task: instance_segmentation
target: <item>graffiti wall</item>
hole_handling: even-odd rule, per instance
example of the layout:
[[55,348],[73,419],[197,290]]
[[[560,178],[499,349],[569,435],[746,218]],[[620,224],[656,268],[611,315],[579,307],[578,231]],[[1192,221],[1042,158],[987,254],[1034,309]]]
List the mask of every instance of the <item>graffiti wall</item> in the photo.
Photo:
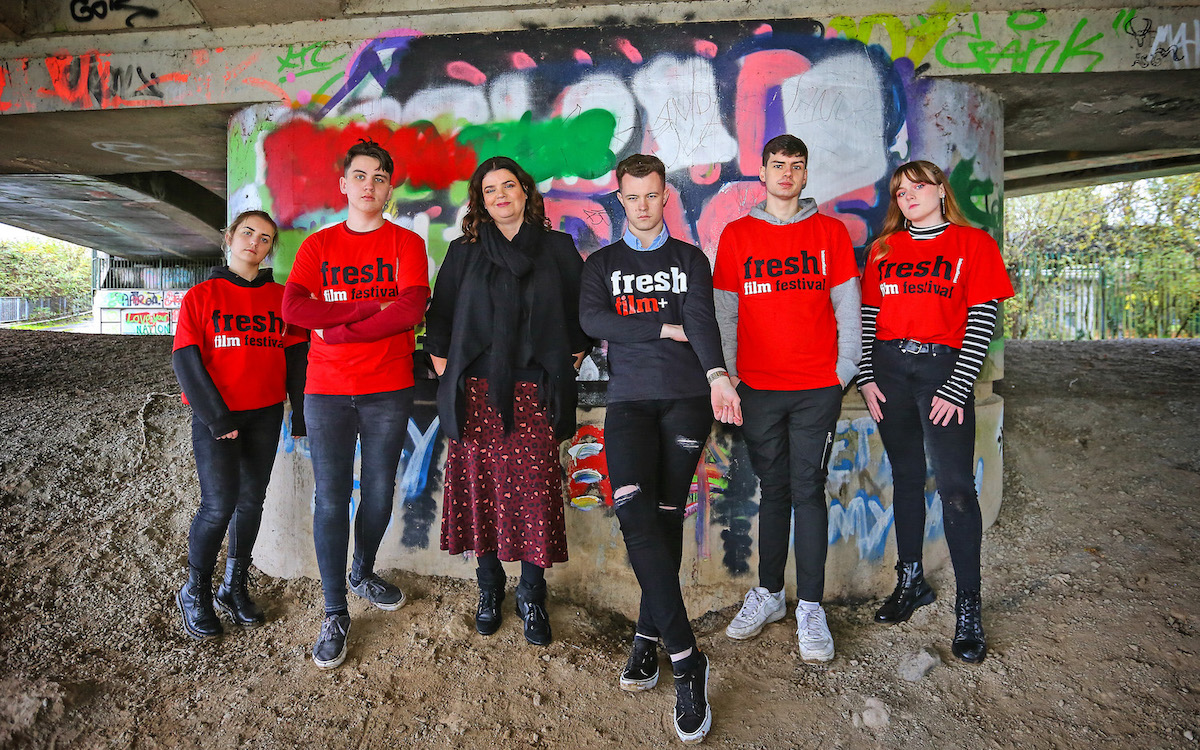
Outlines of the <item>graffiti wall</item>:
[[810,180],[805,195],[816,199],[825,213],[844,221],[860,251],[880,224],[886,207],[886,182],[895,166],[912,158],[930,158],[944,165],[980,225],[999,230],[1002,115],[995,101],[967,85],[917,77],[912,62],[811,20],[769,23],[703,24],[606,31],[573,29],[436,37],[403,29],[368,41],[350,55],[322,55],[318,49],[278,59],[284,80],[344,66],[346,75],[327,78],[331,85],[305,92],[306,107],[258,105],[243,112],[231,123],[229,157],[230,214],[260,205],[272,212],[282,228],[277,268],[285,272],[298,245],[313,230],[344,218],[346,208],[337,183],[342,155],[358,138],[373,137],[398,157],[390,216],[424,237],[435,263],[439,262],[462,217],[466,180],[478,162],[498,153],[516,158],[540,183],[554,227],[571,234],[583,254],[619,238],[624,222],[614,194],[613,166],[629,153],[652,152],[664,160],[675,199],[667,205],[670,231],[713,254],[722,228],[764,197],[758,178],[763,143],[786,131],[802,137],[810,148]]
[[[536,177],[554,227],[571,234],[583,256],[620,237],[624,227],[612,170],[620,159],[637,151],[655,153],[666,163],[672,196],[666,220],[673,235],[692,241],[713,257],[722,228],[765,197],[758,176],[764,142],[788,131],[804,138],[810,150],[808,196],[846,225],[860,253],[883,221],[888,177],[899,163],[925,157],[944,165],[973,220],[996,232],[1001,220],[1002,115],[996,98],[969,84],[920,78],[912,61],[855,37],[875,33],[864,28],[842,31],[804,20],[688,25],[609,31],[572,29],[436,37],[403,30],[377,36],[344,56],[316,47],[278,59],[281,79],[333,82],[307,92],[305,106],[258,105],[242,111],[232,120],[229,135],[230,212],[264,206],[281,225],[274,267],[282,277],[303,237],[346,216],[345,198],[338,189],[342,154],[360,138],[371,137],[397,157],[389,217],[424,237],[436,270],[461,221],[468,177],[478,162],[493,155],[511,155]],[[697,469],[688,509],[693,582],[715,593],[743,586],[756,567],[757,483],[738,431],[720,428],[709,438]],[[831,566],[851,580],[884,571],[890,527],[890,472],[869,417],[843,419],[829,474]],[[563,450],[574,563],[555,575],[575,578],[583,590],[633,584],[613,513],[604,451],[603,408],[582,408],[580,433]],[[381,558],[425,572],[471,575],[470,564],[437,551],[442,444],[433,415],[417,416],[398,480],[397,509]],[[931,489],[929,539],[940,540],[940,505]],[[605,379],[603,354],[592,355],[584,377]],[[296,518],[311,519],[307,492]],[[852,591],[831,581],[830,591]]]

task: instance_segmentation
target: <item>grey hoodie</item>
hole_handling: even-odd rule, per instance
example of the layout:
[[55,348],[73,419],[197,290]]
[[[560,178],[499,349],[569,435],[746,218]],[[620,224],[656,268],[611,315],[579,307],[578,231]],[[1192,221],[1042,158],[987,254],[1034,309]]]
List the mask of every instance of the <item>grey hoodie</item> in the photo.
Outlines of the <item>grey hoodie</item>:
[[[837,327],[837,345],[838,353],[836,365],[837,376],[843,387],[847,386],[857,373],[862,352],[861,343],[861,295],[858,277],[854,277],[830,289],[830,299],[833,306]],[[738,293],[714,288],[714,299],[716,315],[721,335],[722,347],[726,364],[731,376],[736,376],[737,357]],[[800,198],[797,214],[786,220],[781,220],[765,211],[765,201],[752,208],[749,214],[751,218],[782,226],[798,223],[817,214],[817,204],[813,198]]]

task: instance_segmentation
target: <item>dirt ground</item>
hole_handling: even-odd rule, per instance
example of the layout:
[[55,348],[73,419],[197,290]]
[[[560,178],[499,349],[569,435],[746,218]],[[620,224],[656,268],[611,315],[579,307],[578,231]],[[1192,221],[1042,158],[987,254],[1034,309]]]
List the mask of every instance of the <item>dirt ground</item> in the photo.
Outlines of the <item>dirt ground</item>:
[[[543,650],[525,644],[511,615],[496,636],[484,639],[473,632],[474,584],[395,572],[411,603],[391,614],[351,602],[354,627],[348,662],[332,673],[315,670],[308,653],[320,617],[318,583],[257,577],[256,590],[270,617],[267,626],[198,645],[183,635],[172,600],[184,566],[186,529],[198,500],[185,408],[177,402],[167,339],[0,331],[0,747],[377,747],[399,743],[429,748],[672,746],[670,680],[642,696],[619,692],[616,677],[632,625],[621,616],[551,598],[555,643]],[[954,590],[948,571],[932,576],[942,598],[902,626],[873,624],[874,601],[828,606],[839,655],[826,668],[799,664],[791,616],[748,644],[728,641],[721,630],[736,607],[697,618],[700,642],[713,661],[711,746],[749,748],[938,748],[1193,747],[1200,732],[1200,568],[1195,561],[1200,515],[1200,342],[1129,341],[1094,343],[1008,342],[1006,380],[996,386],[1006,400],[1005,500],[998,522],[984,536],[985,620],[992,652],[981,666],[958,664],[949,653]],[[901,663],[928,646],[941,662],[915,683],[900,677]]]

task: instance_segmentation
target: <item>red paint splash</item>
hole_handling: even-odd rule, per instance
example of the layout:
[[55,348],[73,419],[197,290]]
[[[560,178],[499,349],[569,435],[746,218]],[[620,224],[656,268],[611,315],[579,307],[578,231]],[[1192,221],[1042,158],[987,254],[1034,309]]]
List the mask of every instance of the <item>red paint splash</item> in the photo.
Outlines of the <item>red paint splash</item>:
[[628,39],[622,38],[617,38],[616,43],[617,49],[629,59],[632,63],[639,64],[643,62],[643,57],[639,51]]
[[430,124],[400,127],[381,121],[368,124],[353,122],[341,127],[321,127],[309,121],[297,119],[287,123],[266,136],[263,147],[267,168],[266,182],[274,202],[274,218],[284,227],[291,227],[296,219],[306,213],[321,210],[340,210],[346,206],[346,198],[340,192],[338,179],[342,176],[342,160],[347,150],[360,139],[369,138],[381,144],[393,157],[395,164],[392,185],[406,183],[417,189],[445,189],[456,181],[468,179],[478,162],[473,149],[456,142],[452,136],[444,137]]
[[452,78],[464,81],[476,86],[480,86],[486,83],[487,77],[484,73],[474,66],[464,61],[455,61],[447,64],[447,75]]
[[513,68],[519,70],[526,70],[536,68],[536,62],[525,52],[519,51],[511,54],[510,58]]
[[576,61],[581,64],[589,65],[593,64],[592,58],[588,53],[581,49],[576,49],[573,54]]
[[694,45],[694,49],[697,54],[708,59],[715,59],[718,49],[717,45],[713,42],[708,40],[695,40]]
[[738,75],[735,111],[745,114],[737,119],[737,133],[739,149],[739,166],[744,176],[757,176],[761,168],[761,153],[766,141],[766,114],[769,97],[776,96],[780,86],[786,79],[803,74],[812,67],[804,55],[788,50],[771,50],[751,53],[744,58]]

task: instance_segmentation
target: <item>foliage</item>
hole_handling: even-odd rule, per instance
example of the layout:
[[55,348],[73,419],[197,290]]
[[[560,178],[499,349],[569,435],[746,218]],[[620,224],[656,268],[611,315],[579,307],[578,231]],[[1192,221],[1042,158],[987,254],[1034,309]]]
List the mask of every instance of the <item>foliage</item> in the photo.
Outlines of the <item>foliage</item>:
[[0,297],[43,298],[48,297],[88,298],[91,291],[91,255],[88,249],[71,244],[49,239],[39,241],[11,241],[0,243]]
[[1200,173],[1034,195],[1007,200],[1005,254],[1013,274],[1016,296],[1004,304],[1007,335],[1018,338],[1200,337]]

